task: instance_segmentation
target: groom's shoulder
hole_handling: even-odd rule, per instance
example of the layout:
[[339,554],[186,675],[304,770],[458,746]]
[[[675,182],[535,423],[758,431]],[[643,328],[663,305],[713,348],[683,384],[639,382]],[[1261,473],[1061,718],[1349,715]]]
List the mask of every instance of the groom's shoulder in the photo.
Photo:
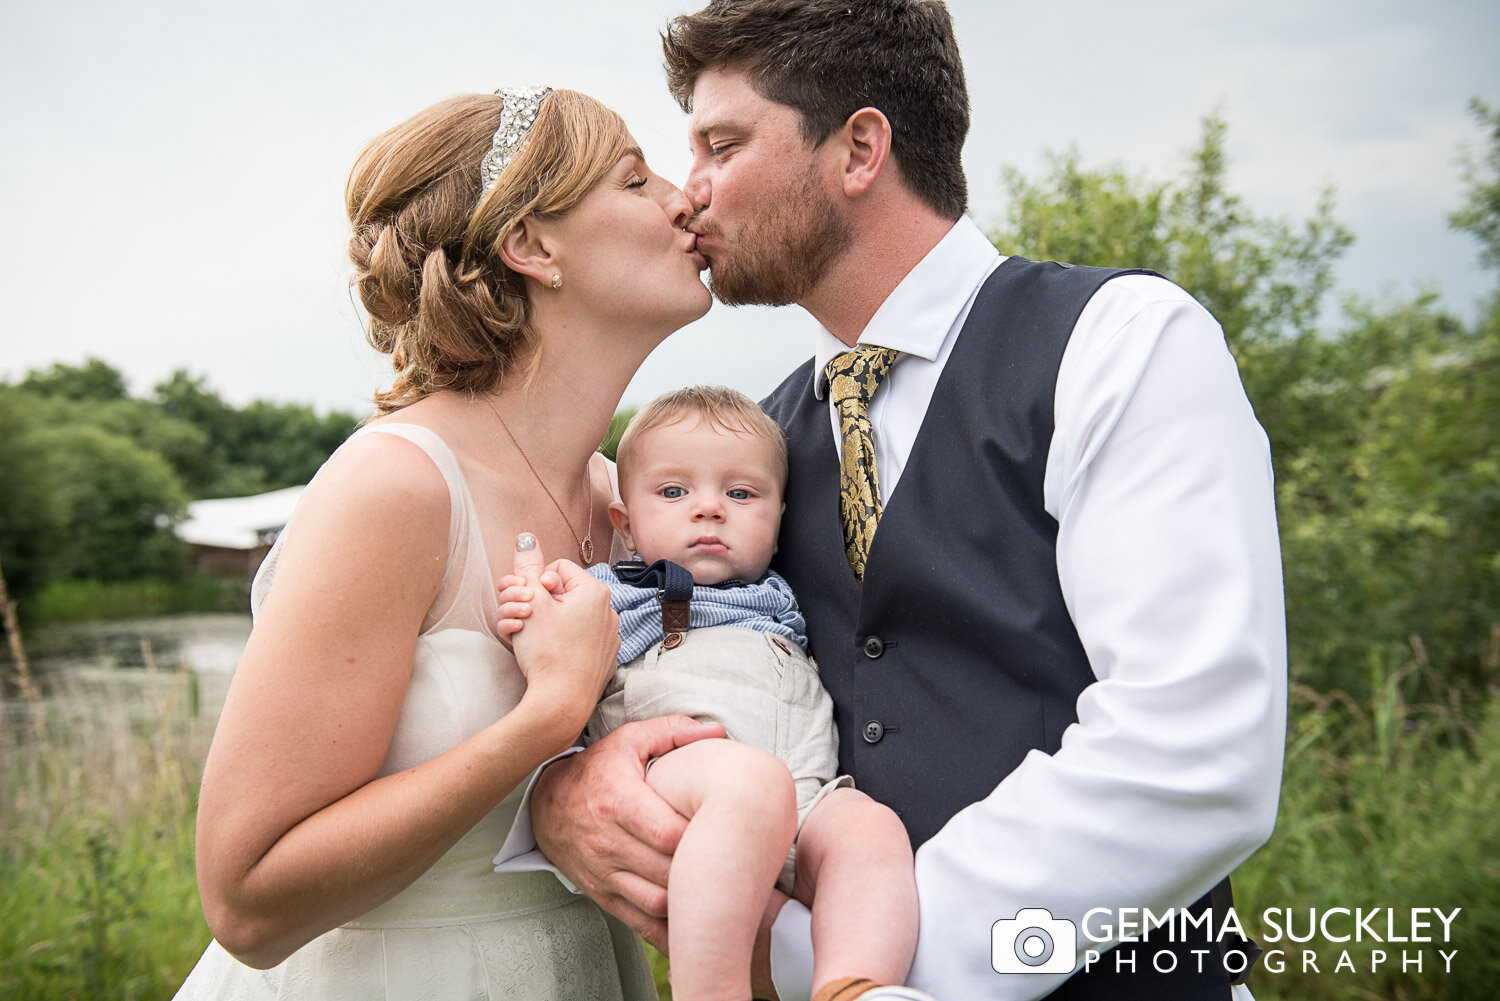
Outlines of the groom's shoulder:
[[760,401],[760,407],[783,427],[788,424],[799,404],[803,405],[812,400],[812,373],[814,358],[809,358],[792,372],[766,398]]

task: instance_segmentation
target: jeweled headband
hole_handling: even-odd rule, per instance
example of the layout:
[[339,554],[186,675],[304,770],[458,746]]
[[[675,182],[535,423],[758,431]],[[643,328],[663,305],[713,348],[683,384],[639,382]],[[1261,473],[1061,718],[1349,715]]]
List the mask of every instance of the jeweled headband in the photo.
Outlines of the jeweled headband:
[[493,137],[492,148],[483,158],[479,166],[483,193],[493,187],[502,172],[520,150],[534,122],[541,102],[553,89],[549,87],[505,87],[493,92],[503,98],[503,107],[499,126]]

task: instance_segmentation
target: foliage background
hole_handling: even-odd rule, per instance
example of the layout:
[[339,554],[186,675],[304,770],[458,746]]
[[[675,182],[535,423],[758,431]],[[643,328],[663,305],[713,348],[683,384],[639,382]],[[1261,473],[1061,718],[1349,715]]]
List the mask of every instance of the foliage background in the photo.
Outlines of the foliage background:
[[[1360,944],[1355,972],[1332,974],[1336,949],[1319,945],[1321,975],[1291,970],[1255,978],[1259,998],[1491,998],[1500,976],[1500,861],[1493,849],[1500,818],[1500,439],[1500,282],[1469,321],[1440,310],[1430,294],[1338,301],[1331,311],[1333,265],[1351,243],[1329,190],[1309,220],[1258,217],[1225,186],[1224,121],[1211,115],[1179,178],[1164,181],[1135,176],[1122,166],[1086,167],[1075,150],[1057,154],[1039,179],[1009,170],[1010,212],[992,236],[1003,251],[1076,263],[1151,267],[1185,286],[1220,319],[1273,450],[1284,562],[1293,689],[1281,814],[1276,835],[1237,875],[1238,900],[1253,933],[1262,907],[1459,907],[1454,974],[1409,973]],[[97,716],[60,718],[10,702],[0,725],[0,771],[7,784],[0,862],[0,997],[168,997],[206,942],[192,878],[191,815],[206,734],[197,728],[192,677],[171,676],[151,714],[133,716],[102,696]],[[185,371],[135,400],[109,365],[91,361],[44,370],[0,389],[0,564],[23,613],[45,606],[49,589],[104,596],[109,585],[144,590],[185,577],[185,562],[170,529],[189,498],[244,494],[303,482],[355,425],[354,416],[260,403],[236,410]],[[1484,265],[1500,272],[1500,110],[1477,99],[1470,108],[1484,138],[1463,169],[1469,193],[1450,221],[1477,240]]]

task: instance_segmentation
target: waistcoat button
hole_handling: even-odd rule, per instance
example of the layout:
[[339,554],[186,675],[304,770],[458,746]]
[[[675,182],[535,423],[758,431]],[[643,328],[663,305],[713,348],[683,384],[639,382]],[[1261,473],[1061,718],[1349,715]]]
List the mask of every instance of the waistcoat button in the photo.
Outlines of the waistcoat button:
[[884,646],[883,640],[877,635],[870,635],[864,640],[863,649],[866,656],[871,659],[879,658],[883,654]]
[[871,720],[865,724],[863,730],[863,737],[866,742],[872,744],[878,743],[882,739],[884,732],[884,726],[878,721]]

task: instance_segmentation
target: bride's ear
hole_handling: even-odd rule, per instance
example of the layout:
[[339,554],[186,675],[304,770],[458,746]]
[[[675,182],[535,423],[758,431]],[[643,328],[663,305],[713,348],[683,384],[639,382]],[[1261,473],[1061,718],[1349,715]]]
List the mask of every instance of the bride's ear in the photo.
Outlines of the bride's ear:
[[534,218],[528,216],[514,226],[501,243],[500,255],[507,267],[544,285],[550,285],[557,270],[553,252],[551,235],[546,226]]

